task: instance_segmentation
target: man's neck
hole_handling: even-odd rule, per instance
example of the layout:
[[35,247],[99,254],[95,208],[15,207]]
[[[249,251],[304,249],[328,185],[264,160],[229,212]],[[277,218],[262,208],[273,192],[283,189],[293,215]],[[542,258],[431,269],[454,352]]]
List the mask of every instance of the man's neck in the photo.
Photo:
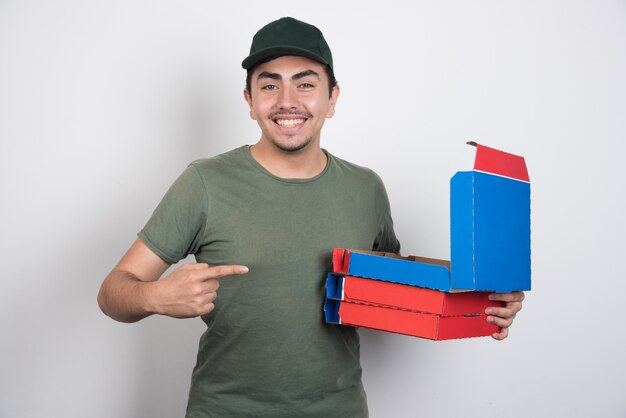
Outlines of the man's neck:
[[263,167],[272,174],[278,177],[288,179],[305,179],[312,178],[320,174],[325,168],[327,164],[327,157],[318,144],[311,143],[302,150],[291,152],[281,150],[273,145],[262,140],[250,147],[250,151],[253,158]]

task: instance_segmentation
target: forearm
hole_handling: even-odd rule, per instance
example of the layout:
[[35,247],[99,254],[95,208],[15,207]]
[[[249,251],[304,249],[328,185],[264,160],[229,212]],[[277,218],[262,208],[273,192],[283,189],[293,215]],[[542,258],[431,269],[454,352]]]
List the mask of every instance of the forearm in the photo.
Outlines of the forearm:
[[104,281],[100,289],[98,296],[98,303],[102,311],[111,318],[118,321],[127,323],[136,322],[154,313],[150,307],[150,288],[156,283],[149,281],[142,281],[132,274],[126,271],[114,270],[107,277]]

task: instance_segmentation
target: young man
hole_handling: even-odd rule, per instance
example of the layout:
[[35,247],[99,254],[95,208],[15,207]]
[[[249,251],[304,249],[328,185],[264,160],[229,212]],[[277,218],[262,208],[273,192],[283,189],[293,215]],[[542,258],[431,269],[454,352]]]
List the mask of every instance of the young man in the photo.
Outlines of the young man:
[[[258,142],[212,158],[194,161],[170,188],[137,239],[103,283],[97,300],[105,313],[118,321],[133,322],[155,313],[180,318],[201,316],[208,328],[200,340],[198,359],[192,375],[187,417],[276,417],[367,416],[366,398],[362,387],[358,336],[354,328],[323,324],[323,279],[331,267],[332,247],[343,247],[398,252],[400,247],[394,233],[386,192],[380,178],[371,171],[336,158],[321,148],[320,135],[325,119],[333,116],[340,89],[334,80],[332,55],[321,32],[315,27],[288,17],[266,25],[255,35],[249,56],[241,64],[248,72],[244,97],[262,132]],[[489,320],[503,328],[494,338],[505,338],[514,316],[521,307],[522,293],[496,295],[509,303],[505,308],[491,310]],[[185,265],[158,281],[168,266],[193,253],[199,263]]]

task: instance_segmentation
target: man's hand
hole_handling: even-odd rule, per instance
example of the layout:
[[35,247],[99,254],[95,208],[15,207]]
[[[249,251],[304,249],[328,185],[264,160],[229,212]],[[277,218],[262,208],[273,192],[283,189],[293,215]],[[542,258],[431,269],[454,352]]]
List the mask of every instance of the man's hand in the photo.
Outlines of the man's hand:
[[205,314],[213,310],[219,284],[217,279],[230,275],[246,274],[248,267],[235,265],[210,267],[206,264],[188,264],[180,267],[163,279],[158,280],[170,265],[164,261],[144,244],[141,240],[137,239],[102,283],[98,296],[98,304],[104,313],[114,319],[123,322],[135,322],[155,313],[180,318],[193,317]]
[[513,292],[509,293],[493,293],[489,295],[489,299],[495,301],[501,301],[505,303],[504,307],[490,307],[485,310],[485,314],[488,315],[487,320],[490,323],[500,327],[500,332],[492,335],[493,338],[497,340],[502,340],[508,337],[508,329],[511,325],[516,315],[522,308],[522,302],[525,296],[523,292]]
[[248,272],[248,268],[244,266],[230,265],[211,267],[205,263],[187,264],[180,267],[164,278],[150,283],[150,288],[146,290],[147,310],[159,314],[179,318],[187,318],[200,316],[211,312],[214,308],[214,301],[217,297],[217,291],[219,284],[217,279],[227,276],[244,274]]

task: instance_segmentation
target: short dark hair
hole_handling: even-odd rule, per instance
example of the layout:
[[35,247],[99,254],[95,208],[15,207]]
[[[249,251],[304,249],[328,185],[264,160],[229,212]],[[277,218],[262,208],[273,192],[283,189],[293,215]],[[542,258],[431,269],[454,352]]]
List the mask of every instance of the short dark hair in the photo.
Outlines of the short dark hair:
[[[325,72],[328,78],[329,98],[332,94],[333,88],[338,85],[338,83],[335,77],[333,70],[328,65],[324,65]],[[255,66],[247,70],[246,83],[246,90],[252,98],[251,87],[252,79],[252,75],[256,66],[263,64],[264,63],[276,58],[271,58],[260,62]]]

